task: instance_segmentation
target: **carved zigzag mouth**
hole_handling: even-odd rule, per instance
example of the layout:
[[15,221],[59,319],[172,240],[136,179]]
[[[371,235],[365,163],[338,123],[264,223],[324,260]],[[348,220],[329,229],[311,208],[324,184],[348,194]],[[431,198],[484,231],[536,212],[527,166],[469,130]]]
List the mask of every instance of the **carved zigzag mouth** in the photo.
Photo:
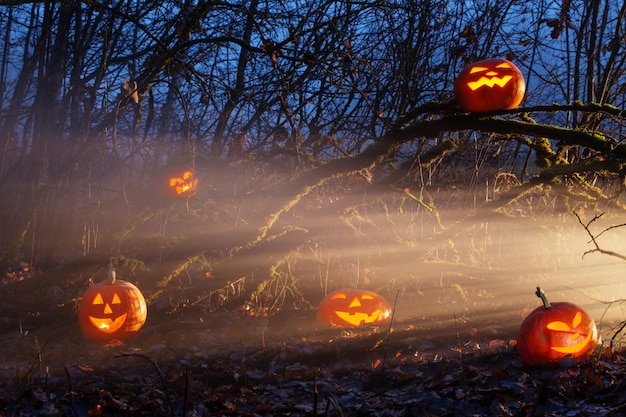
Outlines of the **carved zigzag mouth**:
[[339,318],[348,323],[358,326],[364,323],[370,323],[375,322],[381,313],[381,310],[377,310],[370,314],[359,312],[348,312],[336,311],[335,313]]
[[497,85],[502,88],[513,78],[510,74],[501,78],[497,77],[481,77],[478,81],[468,82],[468,85],[472,91],[484,86],[487,86],[491,88]]

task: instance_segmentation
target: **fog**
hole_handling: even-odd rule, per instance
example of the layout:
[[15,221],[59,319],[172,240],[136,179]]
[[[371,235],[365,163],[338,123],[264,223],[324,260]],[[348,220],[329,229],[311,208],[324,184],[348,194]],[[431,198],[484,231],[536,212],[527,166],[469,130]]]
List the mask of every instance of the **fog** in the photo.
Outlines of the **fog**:
[[[374,193],[368,184],[359,191],[328,181],[282,214],[258,245],[248,246],[258,235],[272,210],[294,195],[272,176],[259,176],[255,185],[243,169],[230,170],[201,171],[199,194],[184,200],[161,200],[145,197],[156,188],[131,195],[131,207],[104,200],[99,210],[71,217],[69,232],[42,247],[55,246],[59,258],[66,264],[82,257],[76,247],[86,244],[85,235],[80,233],[84,226],[102,231],[87,256],[86,268],[94,268],[94,256],[102,258],[101,267],[106,270],[109,258],[120,262],[118,277],[133,279],[151,300],[161,298],[183,310],[184,296],[194,302],[199,281],[204,291],[216,291],[243,277],[246,284],[227,307],[208,305],[206,311],[236,311],[239,305],[254,304],[261,317],[294,309],[313,312],[325,294],[343,287],[359,287],[380,293],[394,308],[394,329],[420,329],[426,339],[437,335],[462,341],[514,338],[523,318],[542,303],[534,294],[539,285],[552,302],[571,301],[585,308],[597,322],[601,336],[611,338],[622,321],[626,320],[624,272],[625,261],[609,254],[587,252],[596,248],[584,226],[603,212],[597,207],[573,201],[571,209],[556,211],[553,194],[546,188],[540,188],[524,197],[498,205],[499,196],[481,191],[482,201],[467,192],[456,189],[424,189],[422,202],[399,190]],[[626,227],[614,227],[626,222],[607,208],[607,212],[588,225],[601,249],[626,255]],[[129,270],[117,257],[138,261],[147,267],[144,273]],[[80,297],[80,287],[67,297]],[[311,321],[308,331],[321,327]],[[197,261],[187,261],[200,253]],[[83,269],[76,274],[88,276]]]
[[[555,213],[551,207],[531,217],[519,207],[504,214],[481,208],[468,213],[459,210],[439,211],[440,224],[428,213],[407,207],[384,210],[361,205],[344,217],[354,230],[331,227],[319,247],[301,252],[303,258],[311,257],[317,259],[317,277],[304,272],[300,280],[317,280],[325,293],[341,287],[361,287],[380,292],[396,307],[394,321],[400,326],[414,326],[438,334],[463,337],[513,337],[523,318],[543,302],[534,294],[537,286],[542,288],[551,302],[566,301],[576,303],[588,311],[596,321],[601,335],[609,339],[626,316],[623,299],[625,287],[623,276],[625,261],[609,254],[591,252],[595,247],[584,225],[601,213],[581,207],[573,210],[579,214],[582,224],[573,212]],[[602,215],[588,226],[602,250],[626,254],[625,228],[618,227],[602,232],[607,228],[623,223],[623,219]],[[315,220],[324,224],[335,224],[329,218]],[[309,264],[303,263],[296,268],[296,276],[300,269]],[[377,201],[389,201],[388,194]]]

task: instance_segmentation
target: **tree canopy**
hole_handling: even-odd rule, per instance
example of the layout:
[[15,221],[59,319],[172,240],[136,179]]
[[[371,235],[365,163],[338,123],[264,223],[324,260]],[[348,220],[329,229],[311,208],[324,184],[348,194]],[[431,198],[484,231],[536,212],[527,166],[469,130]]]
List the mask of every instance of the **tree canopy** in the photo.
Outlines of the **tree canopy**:
[[[67,258],[94,256],[104,259],[134,258],[166,265],[159,282],[162,286],[197,262],[227,283],[251,273],[260,253],[278,253],[263,268],[275,268],[279,259],[311,241],[332,240],[331,227],[360,235],[368,221],[363,204],[371,204],[370,212],[406,215],[410,203],[413,215],[434,225],[424,236],[436,245],[459,233],[441,218],[443,208],[461,211],[464,224],[476,222],[477,206],[508,217],[533,214],[523,199],[534,193],[553,214],[598,207],[604,210],[623,210],[626,43],[626,5],[619,2],[548,1],[488,0],[474,2],[420,1],[172,1],[69,1],[5,0],[0,3],[2,61],[0,65],[0,181],[5,197],[1,203],[0,238],[4,268],[22,259],[43,267]],[[520,108],[481,114],[464,113],[456,104],[452,88],[456,75],[469,63],[495,56],[512,60],[524,73],[528,90]],[[190,200],[174,201],[161,195],[168,171],[177,167],[192,168],[200,180],[200,192]],[[411,246],[407,230],[381,230],[379,226],[367,232],[378,243],[388,239]],[[332,218],[322,226],[312,218]],[[232,263],[232,256],[254,261]]]

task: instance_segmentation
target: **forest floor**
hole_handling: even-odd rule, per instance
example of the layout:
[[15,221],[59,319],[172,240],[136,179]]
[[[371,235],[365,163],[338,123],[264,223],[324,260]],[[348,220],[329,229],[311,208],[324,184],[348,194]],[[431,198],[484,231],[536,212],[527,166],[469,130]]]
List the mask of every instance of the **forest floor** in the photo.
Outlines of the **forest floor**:
[[28,321],[10,321],[5,315],[0,349],[0,416],[364,416],[612,416],[626,414],[626,356],[607,350],[581,362],[567,360],[548,366],[530,366],[523,363],[515,348],[516,319],[499,316],[477,328],[457,318],[445,322],[399,319],[390,327],[344,329],[315,327],[314,312],[295,311],[264,319],[240,318],[224,312],[211,315],[200,321],[154,314],[138,334],[125,342],[97,343],[84,338],[72,317],[53,317],[28,330]]
[[[520,274],[491,270],[471,279],[461,274],[428,274],[439,278],[430,283],[422,281],[419,287],[407,285],[394,312],[393,325],[346,329],[326,327],[317,323],[314,309],[285,310],[265,318],[234,311],[181,308],[175,311],[158,310],[159,301],[148,304],[148,321],[133,338],[104,344],[86,339],[77,323],[76,308],[86,281],[85,265],[79,264],[80,272],[40,275],[0,284],[0,417],[35,416],[109,417],[120,416],[394,416],[595,416],[626,415],[626,356],[618,346],[598,345],[593,357],[580,362],[565,359],[559,363],[543,366],[525,364],[516,350],[515,339],[522,317],[541,303],[533,294],[536,284],[551,286],[552,301],[578,295],[580,300],[589,304],[587,292],[603,299],[610,295],[598,293],[602,284],[614,294],[620,294],[618,266],[564,269],[543,274]],[[617,286],[610,287],[609,271],[616,274]],[[602,322],[604,338],[613,334]],[[594,317],[605,318],[596,311]]]

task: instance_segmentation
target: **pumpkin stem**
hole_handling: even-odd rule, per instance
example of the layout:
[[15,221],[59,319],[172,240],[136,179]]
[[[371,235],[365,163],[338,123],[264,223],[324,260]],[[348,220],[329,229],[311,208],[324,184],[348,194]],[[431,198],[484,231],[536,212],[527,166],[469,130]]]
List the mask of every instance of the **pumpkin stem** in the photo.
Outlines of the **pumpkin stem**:
[[109,273],[109,275],[111,279],[111,284],[115,284],[116,282],[116,272],[114,268],[110,268]]
[[537,297],[541,298],[542,301],[545,309],[550,309],[553,307],[552,306],[548,300],[547,297],[543,291],[540,287],[537,287],[535,294]]

